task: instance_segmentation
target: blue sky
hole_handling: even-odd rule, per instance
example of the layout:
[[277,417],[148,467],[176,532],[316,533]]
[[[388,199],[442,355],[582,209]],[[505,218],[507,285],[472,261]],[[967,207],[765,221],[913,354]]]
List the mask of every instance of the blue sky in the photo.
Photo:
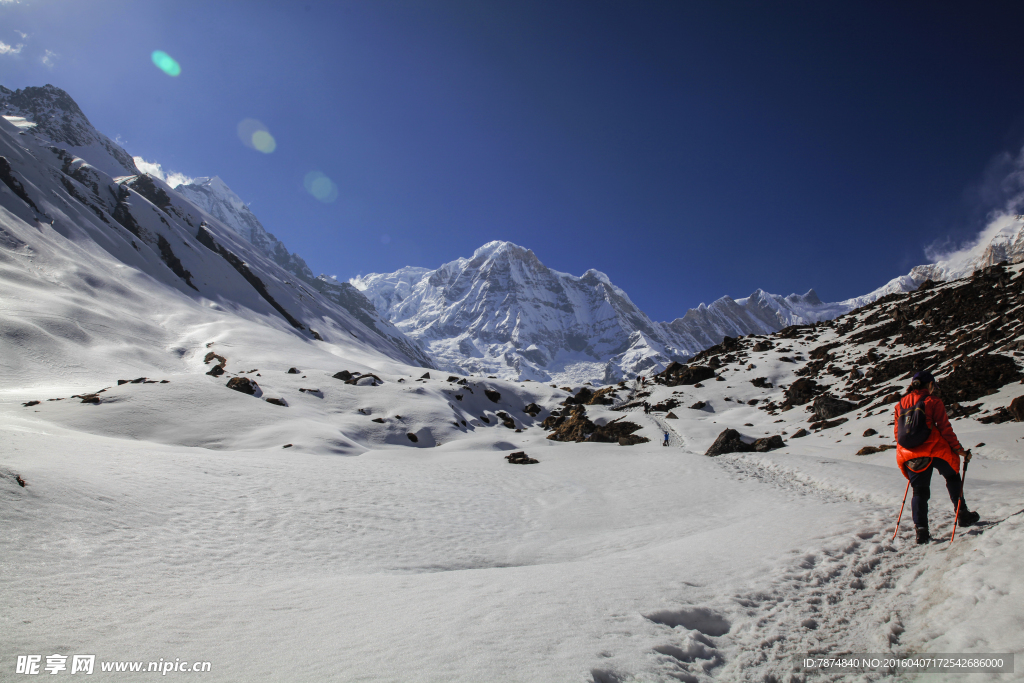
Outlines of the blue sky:
[[[721,295],[744,296],[757,287],[784,294],[814,287],[825,300],[860,295],[925,261],[924,248],[937,241],[963,242],[978,232],[999,193],[1000,155],[1017,154],[1024,139],[1024,53],[1019,35],[1024,9],[1020,3],[744,2],[483,2],[365,0],[358,2],[190,2],[0,0],[0,84],[12,88],[52,83],[70,92],[96,127],[121,142],[129,152],[190,176],[220,175],[251,207],[264,224],[316,271],[346,277],[412,265],[436,267],[496,238],[531,247],[549,267],[577,274],[594,267],[605,272],[654,318],[668,320]],[[241,144],[236,128],[245,118],[263,122],[277,144],[269,155]],[[312,171],[328,176],[338,190],[324,203],[307,192],[303,179]],[[179,77],[166,76],[150,60],[153,50],[164,50],[182,65]]]

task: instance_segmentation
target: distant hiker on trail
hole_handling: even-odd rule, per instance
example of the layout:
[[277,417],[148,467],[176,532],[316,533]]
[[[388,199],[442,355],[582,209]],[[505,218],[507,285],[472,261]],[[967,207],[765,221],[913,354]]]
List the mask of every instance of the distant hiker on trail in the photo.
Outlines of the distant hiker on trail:
[[933,395],[937,387],[934,377],[926,370],[914,375],[910,387],[896,406],[894,432],[897,442],[897,460],[899,467],[913,489],[911,508],[919,545],[930,541],[928,524],[928,502],[930,495],[930,482],[934,468],[946,479],[946,486],[955,510],[959,502],[957,522],[962,527],[971,526],[981,518],[978,513],[969,511],[963,497],[960,469],[960,456],[964,456],[965,463],[970,461],[972,455],[962,447],[951,427],[943,402]]
[[669,433],[665,431],[664,435],[663,446],[669,446]]

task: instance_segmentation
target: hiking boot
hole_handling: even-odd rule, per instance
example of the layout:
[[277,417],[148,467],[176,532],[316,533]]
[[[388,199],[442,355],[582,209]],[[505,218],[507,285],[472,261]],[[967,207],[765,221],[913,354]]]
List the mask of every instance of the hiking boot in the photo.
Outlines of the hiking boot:
[[922,526],[916,526],[916,540],[917,544],[925,544],[931,541],[931,539],[928,527]]
[[962,527],[970,527],[980,520],[980,513],[965,510],[961,510],[957,518],[958,525]]

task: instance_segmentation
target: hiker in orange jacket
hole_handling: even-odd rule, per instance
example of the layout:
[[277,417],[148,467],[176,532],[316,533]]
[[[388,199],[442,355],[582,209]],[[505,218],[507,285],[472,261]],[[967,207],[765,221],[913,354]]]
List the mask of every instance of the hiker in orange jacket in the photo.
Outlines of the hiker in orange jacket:
[[[919,544],[927,543],[930,539],[928,524],[928,502],[930,495],[930,482],[933,468],[943,475],[954,509],[959,505],[958,524],[965,527],[973,525],[981,518],[978,513],[969,511],[963,498],[962,481],[959,473],[961,455],[969,462],[971,454],[963,448],[952,429],[943,402],[933,395],[938,387],[934,378],[928,371],[921,371],[914,375],[910,386],[895,408],[894,435],[897,439],[897,463],[914,492],[911,507]],[[930,434],[924,442],[913,448],[906,448],[898,443],[901,414],[905,417],[916,408],[922,409]]]

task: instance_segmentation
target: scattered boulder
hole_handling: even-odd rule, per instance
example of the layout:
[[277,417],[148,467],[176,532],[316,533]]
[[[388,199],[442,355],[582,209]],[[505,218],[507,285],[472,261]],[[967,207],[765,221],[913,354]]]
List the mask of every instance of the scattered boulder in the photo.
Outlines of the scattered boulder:
[[1000,424],[1006,422],[1013,421],[1015,418],[1006,407],[999,407],[990,415],[983,417],[977,418],[980,423],[987,424]]
[[425,373],[418,379],[425,379],[423,380],[430,379],[431,379],[429,371]]
[[226,365],[226,358],[223,356],[211,351],[207,353],[204,359],[204,363],[209,364],[212,360],[217,360],[220,365]]
[[417,443],[419,439],[417,435],[411,432],[406,435],[409,440],[414,443]]
[[303,393],[307,393],[315,395],[323,399],[323,395],[320,389],[300,388],[299,391]]
[[617,388],[614,386],[609,386],[594,392],[590,399],[586,401],[586,405],[610,405],[614,403],[614,392]]
[[594,393],[589,387],[582,387],[576,394],[565,399],[561,405],[585,405],[594,397]]
[[809,433],[807,429],[801,428],[790,437],[793,438],[801,438],[807,436]]
[[678,419],[678,415],[677,417],[673,412],[669,412],[665,417],[667,419]]
[[530,457],[523,451],[514,452],[504,457],[511,464],[536,464],[540,461]]
[[775,346],[769,341],[765,340],[766,341],[759,341],[752,346],[752,351],[757,352],[764,352],[770,350]]
[[831,395],[825,394],[815,398],[812,405],[813,413],[818,420],[829,420],[841,415],[849,412],[857,408],[857,404],[837,398]]
[[523,412],[526,413],[532,417],[536,417],[542,410],[536,403],[531,403],[524,407]]
[[464,397],[464,395],[462,394],[455,394],[454,397],[459,401],[463,401]]
[[287,402],[282,398],[268,398],[264,400],[268,403],[279,406],[284,407],[288,406]]
[[300,372],[297,368],[293,367],[292,367],[288,369],[287,374],[300,374]]
[[224,374],[225,370],[223,365],[216,365],[209,371],[205,374],[215,377],[220,376]]
[[774,435],[769,437],[759,438],[753,443],[754,451],[759,452],[766,452],[784,447],[785,443],[780,435]]
[[246,377],[235,377],[228,380],[226,386],[229,388],[246,394],[253,395],[256,393],[258,386],[254,381]]
[[289,448],[294,447],[292,446],[294,445],[289,443],[282,446],[282,448]]
[[456,376],[449,376],[446,381],[449,382],[457,382],[460,378]]
[[754,446],[742,440],[740,433],[734,429],[728,428],[721,432],[709,449],[706,451],[705,455],[710,456],[716,456],[728,453],[739,452],[749,452],[754,450]]
[[344,383],[351,385],[358,386],[375,386],[379,383],[383,383],[379,377],[371,373],[367,373],[360,375],[354,375]]
[[383,424],[385,423],[385,419],[379,417],[371,420],[371,421],[376,423]]
[[507,413],[503,411],[498,411],[496,415],[502,422],[503,426],[510,429],[515,429],[516,427],[515,423],[512,417]]
[[651,406],[651,412],[666,412],[680,405],[680,401],[673,398],[669,398],[664,401]]
[[704,401],[699,401],[690,406],[690,409],[703,410],[708,404]]
[[1014,398],[1008,407],[1009,412],[1017,422],[1024,422],[1024,395]]
[[560,416],[552,415],[543,422],[544,429],[552,429],[553,433],[546,438],[550,440],[566,442],[592,442],[615,443],[619,442],[620,437],[631,437],[629,445],[650,441],[646,438],[632,435],[642,427],[632,422],[625,422],[623,417],[612,421],[602,426],[595,425],[586,415],[586,409],[580,405],[573,405],[564,410]]
[[818,430],[833,428],[842,424],[848,421],[848,418],[839,418],[835,420],[823,420],[814,422],[810,424],[811,429]]
[[773,388],[773,386],[766,377],[759,377],[751,380],[751,384],[755,387],[768,389]]
[[484,392],[485,396],[490,400],[495,403],[499,402],[501,396],[499,392],[491,389],[485,389]]
[[864,431],[863,436],[866,437],[872,436],[877,434],[876,430],[872,428],[869,428]]
[[[677,362],[672,362],[664,371],[656,375],[656,380],[669,386],[692,385],[702,381],[710,379],[715,376],[715,371],[712,367],[703,365],[693,365],[689,366],[683,365]],[[718,361],[717,356],[710,359],[713,361]]]
[[353,377],[353,373],[346,370],[343,370],[333,375],[333,378],[338,379],[343,381],[347,381]]
[[802,378],[797,380],[785,390],[786,403],[793,405],[802,405],[812,400],[816,394],[820,393],[821,388],[814,379]]
[[892,445],[882,445],[880,446],[866,446],[862,448],[857,451],[856,455],[860,456],[873,454],[886,451],[896,447]]
[[490,420],[488,417],[481,415],[479,419],[485,423],[486,424],[490,424]]
[[26,481],[19,475],[21,474],[15,474],[15,480],[19,485],[21,487],[25,487],[26,485]]
[[83,395],[75,396],[72,398],[80,398],[82,403],[86,403],[98,405],[101,402],[98,393],[92,393]]
[[40,400],[32,400],[21,404],[25,407],[29,407],[34,406],[40,404]]

